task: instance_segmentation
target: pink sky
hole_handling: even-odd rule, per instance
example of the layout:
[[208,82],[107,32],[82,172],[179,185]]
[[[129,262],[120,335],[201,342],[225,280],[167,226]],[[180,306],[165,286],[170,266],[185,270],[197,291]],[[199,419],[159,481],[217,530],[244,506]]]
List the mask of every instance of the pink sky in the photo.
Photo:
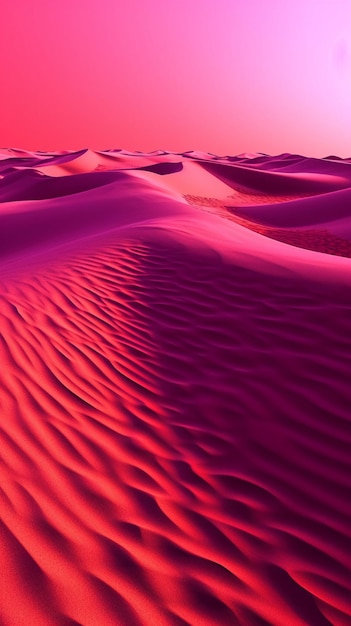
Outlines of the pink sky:
[[351,155],[351,0],[106,0],[59,0],[0,0],[0,51],[1,57],[0,146],[45,150],[73,149],[88,147],[95,149],[116,148],[149,151],[159,148],[176,151],[195,149],[221,154],[236,154],[247,150],[269,153],[296,152],[312,156],[325,156],[331,153],[346,157]]

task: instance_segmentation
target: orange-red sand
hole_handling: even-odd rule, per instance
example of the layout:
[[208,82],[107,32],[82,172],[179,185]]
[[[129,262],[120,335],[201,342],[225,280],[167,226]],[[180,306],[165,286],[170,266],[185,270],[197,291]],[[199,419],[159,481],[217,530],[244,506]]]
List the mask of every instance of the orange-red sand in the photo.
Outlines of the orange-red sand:
[[199,153],[129,153],[123,150],[51,154],[6,150],[0,152],[0,352],[1,374],[0,403],[0,626],[349,626],[351,620],[351,258],[351,162],[307,159],[296,155],[221,157]]

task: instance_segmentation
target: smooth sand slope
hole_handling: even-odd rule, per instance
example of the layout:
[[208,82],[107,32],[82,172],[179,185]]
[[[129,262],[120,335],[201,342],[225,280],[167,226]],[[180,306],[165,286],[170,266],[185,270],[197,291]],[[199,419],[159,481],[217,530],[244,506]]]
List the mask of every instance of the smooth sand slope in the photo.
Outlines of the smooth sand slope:
[[350,161],[305,159],[297,155],[218,157],[201,153],[132,153],[121,150],[47,154],[3,149],[0,154],[0,354],[1,372],[0,405],[0,626],[322,626],[351,624],[351,169]]

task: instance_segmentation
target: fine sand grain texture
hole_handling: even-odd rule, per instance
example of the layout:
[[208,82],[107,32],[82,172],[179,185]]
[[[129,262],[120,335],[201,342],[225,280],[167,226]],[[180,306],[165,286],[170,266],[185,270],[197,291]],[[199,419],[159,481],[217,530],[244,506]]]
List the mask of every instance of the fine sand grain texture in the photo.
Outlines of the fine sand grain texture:
[[0,151],[0,361],[1,365],[0,410],[0,626],[350,626],[351,613],[351,162],[339,159],[305,159],[297,155],[219,157],[202,153],[133,153],[121,150],[39,153],[5,149]]

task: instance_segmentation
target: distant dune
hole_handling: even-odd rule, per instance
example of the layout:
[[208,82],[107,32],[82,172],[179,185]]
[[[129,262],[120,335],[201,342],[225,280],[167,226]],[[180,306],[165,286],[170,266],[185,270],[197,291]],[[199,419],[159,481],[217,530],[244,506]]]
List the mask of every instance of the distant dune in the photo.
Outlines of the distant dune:
[[0,149],[0,367],[0,488],[0,626],[349,626],[351,622],[351,161],[330,156],[320,160],[294,155],[247,154],[221,157],[200,152],[172,153],[162,150],[146,153],[117,150],[48,153]]

